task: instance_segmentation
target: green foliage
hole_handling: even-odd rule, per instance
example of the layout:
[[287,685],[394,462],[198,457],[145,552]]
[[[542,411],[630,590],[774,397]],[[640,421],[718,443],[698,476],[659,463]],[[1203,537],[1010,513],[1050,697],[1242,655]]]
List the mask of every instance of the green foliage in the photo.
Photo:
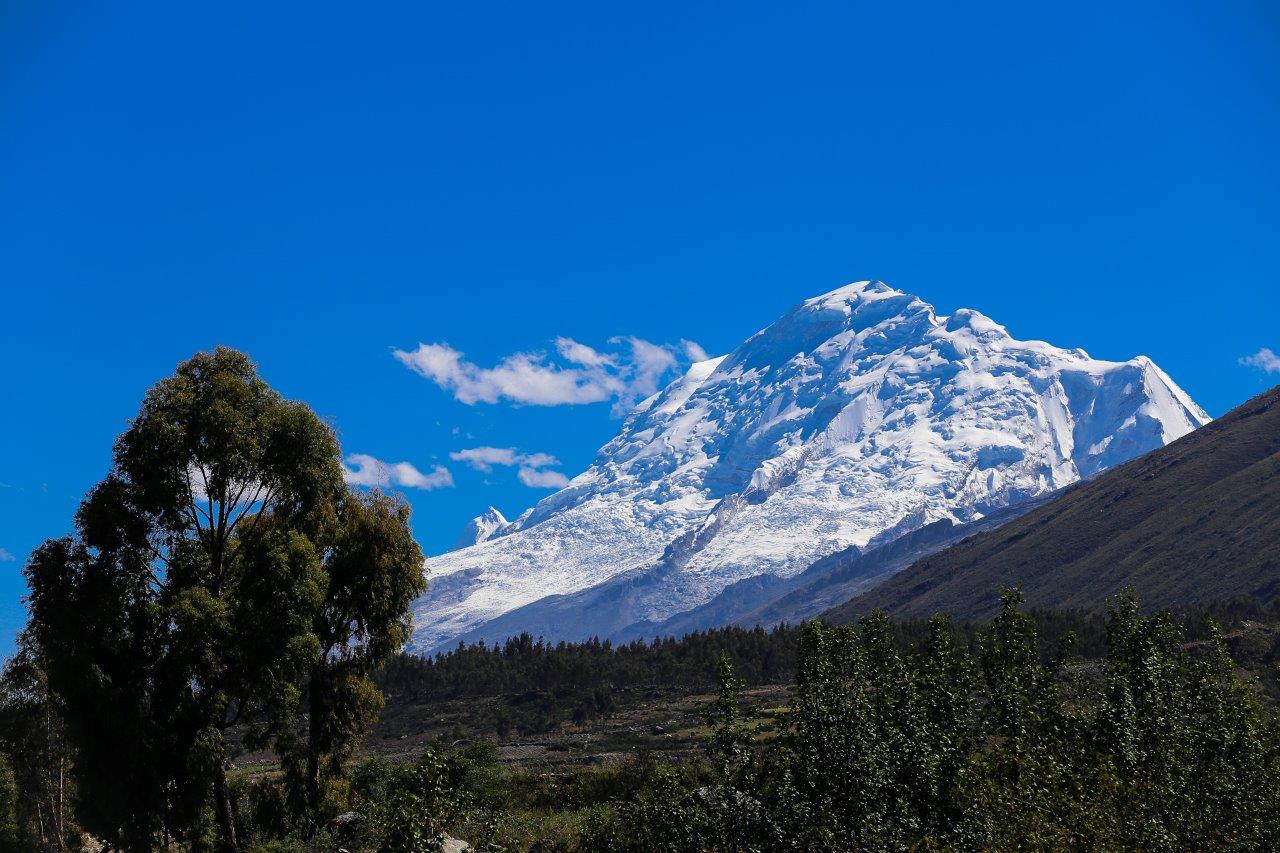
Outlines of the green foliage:
[[721,657],[719,663],[719,690],[716,698],[707,711],[707,722],[712,728],[712,736],[707,745],[707,752],[719,774],[726,779],[736,779],[745,773],[749,764],[748,746],[750,739],[743,726],[741,708],[743,682],[736,677],[730,660],[727,655]]
[[4,755],[0,753],[0,853],[22,850],[20,843],[23,834],[19,816],[19,793],[14,772]]
[[383,783],[380,800],[370,803],[380,853],[426,853],[440,849],[446,828],[461,817],[475,802],[467,784],[470,768],[465,760],[428,750],[415,762],[395,768]]
[[814,847],[842,849],[848,844],[884,849],[898,848],[917,838],[937,844],[950,838],[960,806],[954,789],[973,744],[972,667],[965,654],[952,645],[950,627],[943,618],[932,623],[925,647],[904,652],[894,644],[889,621],[879,613],[865,620],[860,630],[811,624],[802,641],[800,670],[786,762],[791,781],[789,822],[793,833],[806,836]]
[[[591,718],[607,715],[609,693],[622,688],[657,686],[702,689],[716,686],[721,656],[727,655],[746,684],[786,683],[794,677],[797,628],[783,624],[771,630],[728,627],[691,633],[679,639],[671,637],[617,644],[595,638],[578,643],[550,643],[523,633],[500,644],[461,644],[455,649],[432,658],[404,654],[395,656],[378,677],[379,685],[399,702],[460,698],[543,691],[600,706],[587,714]],[[593,691],[603,691],[603,699],[598,699]]]
[[1070,635],[1048,654],[1017,592],[1006,591],[1000,614],[979,636],[973,656],[943,618],[934,619],[925,641],[903,649],[886,617],[874,614],[855,629],[811,623],[801,636],[796,689],[788,734],[779,748],[749,747],[739,738],[735,681],[725,677],[708,746],[716,771],[716,784],[692,789],[664,780],[594,823],[583,839],[585,849],[748,850],[1067,849],[1268,850],[1280,826],[1280,779],[1274,718],[1269,725],[1253,690],[1239,679],[1219,632],[1210,627],[1207,641],[1193,645],[1170,615],[1143,617],[1131,594],[1117,600],[1107,624],[1108,652],[1101,668],[1080,666],[1069,659]]
[[713,824],[710,809],[697,800],[697,789],[689,790],[674,773],[664,768],[657,771],[640,797],[619,804],[614,812],[596,815],[586,828],[580,843],[581,850],[626,853],[652,851],[656,853],[709,849],[713,843]]
[[311,608],[311,627],[318,641],[309,661],[306,697],[307,736],[300,740],[291,729],[276,731],[277,748],[282,754],[298,807],[314,821],[333,817],[344,785],[343,775],[356,746],[378,720],[384,697],[371,677],[410,636],[409,604],[425,590],[421,552],[408,527],[408,505],[376,492],[366,497],[347,493],[337,506],[336,521],[325,539],[324,584],[317,608]]
[[[321,789],[337,785],[354,744],[375,720],[381,699],[367,675],[404,642],[408,601],[422,589],[421,556],[408,531],[406,506],[383,496],[357,497],[345,488],[335,435],[304,404],[284,400],[262,381],[245,355],[221,348],[197,355],[148,392],[134,421],[116,443],[112,471],[84,500],[76,517],[77,535],[44,543],[27,563],[33,643],[40,649],[76,751],[77,813],[87,829],[117,848],[142,851],[166,836],[193,846],[237,849],[237,805],[227,776],[229,731],[238,730],[249,747],[274,745],[295,768],[292,809],[319,813],[326,799]],[[295,732],[305,711],[312,729],[300,741]]]
[[[434,657],[397,654],[374,677],[388,700],[383,724],[404,733],[412,732],[419,719],[435,717],[438,705],[460,699],[500,697],[502,701],[471,703],[469,731],[503,737],[540,735],[567,722],[582,724],[613,717],[629,703],[654,691],[700,693],[717,689],[720,657],[729,656],[736,674],[747,687],[794,682],[801,627],[782,624],[770,629],[729,626],[690,633],[678,639],[669,637],[615,644],[597,639],[551,643],[523,634],[500,643],[463,645]],[[1036,629],[1051,649],[1064,634],[1073,633],[1079,637],[1076,647],[1085,658],[1100,658],[1106,651],[1105,618],[1095,613],[1031,610]],[[894,643],[902,649],[926,644],[933,629],[928,620],[896,620],[891,624]],[[976,651],[979,624],[947,623],[955,645]],[[1232,619],[1257,618],[1252,610],[1236,610]],[[1186,615],[1186,620],[1197,626],[1203,612]]]
[[1211,624],[1209,642],[1196,657],[1186,647],[1184,633],[1164,614],[1149,618],[1140,617],[1136,598],[1129,593],[1113,604],[1108,638],[1111,650],[1104,664],[1104,700],[1099,717],[1099,744],[1111,760],[1116,810],[1125,817],[1117,826],[1117,837],[1125,846],[1149,848],[1255,849],[1265,845],[1277,828],[1277,782],[1274,752],[1266,746],[1266,727],[1256,697],[1238,677],[1217,626]]
[[[499,767],[492,744],[476,742],[459,751],[430,750],[404,765],[377,758],[323,777],[319,810],[298,811],[296,782],[289,773],[231,785],[241,844],[261,851],[425,851],[438,849],[447,832],[488,850],[737,851],[887,849],[1141,849],[1264,850],[1280,826],[1280,748],[1275,719],[1258,700],[1256,685],[1242,681],[1215,624],[1190,633],[1171,615],[1143,616],[1131,594],[1117,599],[1104,626],[1106,653],[1097,665],[1071,658],[1072,635],[1062,630],[1050,650],[1036,627],[1055,622],[1022,610],[1018,592],[1004,592],[1000,615],[975,634],[940,617],[907,629],[876,613],[852,628],[810,623],[798,634],[796,688],[781,738],[757,737],[746,723],[744,685],[726,654],[717,661],[718,694],[706,707],[706,760],[669,764],[646,759],[559,775]],[[215,813],[207,797],[190,824],[183,849],[207,849],[219,840]],[[208,729],[188,760],[208,760],[225,748]]]
[[1082,729],[1083,720],[1065,700],[1062,675],[1064,660],[1074,638],[1064,637],[1057,656],[1045,656],[1030,615],[1020,610],[1021,593],[1011,590],[1001,592],[1002,610],[981,636],[979,656],[981,706],[978,735],[985,747],[972,754],[966,786],[960,790],[976,805],[962,813],[961,836],[970,845],[1056,847],[1078,844],[1089,828],[1079,824],[1087,818],[1088,775],[1088,733]]
[[727,655],[719,661],[720,692],[707,709],[707,722],[712,732],[705,749],[712,765],[709,779],[694,778],[663,766],[652,768],[641,791],[620,800],[612,812],[595,814],[584,830],[579,846],[585,850],[613,851],[758,850],[779,848],[784,836],[776,814],[760,797],[769,796],[770,776],[750,747],[750,738],[741,720],[742,682],[737,678]]
[[18,636],[17,652],[6,664],[0,680],[0,754],[8,757],[15,783],[14,818],[17,822],[18,849],[61,850],[73,848],[80,831],[72,813],[75,786],[71,771],[74,754],[68,742],[60,699],[50,691],[41,659],[28,631]]

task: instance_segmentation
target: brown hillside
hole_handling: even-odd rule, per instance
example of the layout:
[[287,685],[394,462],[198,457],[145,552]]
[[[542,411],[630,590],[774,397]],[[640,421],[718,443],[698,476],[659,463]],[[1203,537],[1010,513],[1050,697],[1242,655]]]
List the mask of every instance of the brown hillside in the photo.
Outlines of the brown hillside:
[[1070,489],[1049,503],[991,532],[979,534],[916,563],[879,586],[825,613],[826,618],[844,622],[879,607],[895,615],[920,616],[943,610],[961,618],[984,618],[994,613],[999,586],[1021,585],[1029,604],[1057,608],[1099,608],[1120,588],[1133,585],[1146,605],[1159,608],[1248,597],[1269,601],[1280,597],[1280,390],[1277,386],[1186,437]]

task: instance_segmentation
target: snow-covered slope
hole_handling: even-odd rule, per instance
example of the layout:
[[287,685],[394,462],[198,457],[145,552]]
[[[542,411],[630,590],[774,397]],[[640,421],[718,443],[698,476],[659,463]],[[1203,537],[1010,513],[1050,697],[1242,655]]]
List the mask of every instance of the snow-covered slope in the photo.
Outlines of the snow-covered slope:
[[765,573],[788,579],[824,556],[852,545],[875,546],[941,518],[965,523],[1012,503],[1046,493],[1172,441],[1210,418],[1148,358],[1111,363],[1036,341],[1018,341],[981,313],[966,309],[941,318],[922,300],[878,282],[858,282],[802,303],[724,357],[694,364],[684,376],[636,408],[586,472],[483,542],[427,561],[432,587],[415,605],[414,649],[427,652],[466,639],[499,639],[521,628],[569,639],[659,622],[703,604],[731,583]]

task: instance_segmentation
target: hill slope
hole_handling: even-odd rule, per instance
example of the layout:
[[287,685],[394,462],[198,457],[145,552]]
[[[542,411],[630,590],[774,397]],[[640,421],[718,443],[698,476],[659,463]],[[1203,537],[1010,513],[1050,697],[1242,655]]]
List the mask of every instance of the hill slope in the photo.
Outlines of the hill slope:
[[991,532],[982,533],[917,562],[889,580],[824,614],[835,621],[847,621],[878,607],[903,617],[946,611],[960,618],[982,618],[994,612],[999,585],[1020,585],[1032,606],[1099,608],[1120,588],[1133,585],[1147,606],[1162,607],[1220,601],[1247,596],[1270,602],[1280,596],[1280,390],[1279,386],[1251,400],[1198,431],[1070,489],[1049,503]]

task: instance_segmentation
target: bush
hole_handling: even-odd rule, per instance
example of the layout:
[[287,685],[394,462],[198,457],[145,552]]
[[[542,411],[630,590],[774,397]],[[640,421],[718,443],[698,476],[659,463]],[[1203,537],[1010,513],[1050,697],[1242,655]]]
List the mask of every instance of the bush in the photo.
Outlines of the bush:
[[1203,641],[1188,644],[1186,631],[1171,615],[1142,616],[1133,596],[1122,596],[1110,610],[1102,668],[1078,666],[1070,656],[1072,637],[1065,633],[1054,651],[1042,646],[1033,616],[1022,611],[1020,594],[1006,591],[1001,612],[977,638],[974,655],[943,618],[935,619],[924,641],[903,649],[887,619],[876,614],[852,629],[809,624],[800,639],[796,690],[786,734],[779,746],[751,746],[738,723],[738,682],[726,671],[711,720],[713,783],[695,786],[668,774],[656,774],[642,792],[596,818],[582,835],[583,850],[1119,849],[1268,850],[1280,826],[1280,755],[1275,718],[1268,721],[1251,686],[1240,680],[1220,633],[1210,624]]

